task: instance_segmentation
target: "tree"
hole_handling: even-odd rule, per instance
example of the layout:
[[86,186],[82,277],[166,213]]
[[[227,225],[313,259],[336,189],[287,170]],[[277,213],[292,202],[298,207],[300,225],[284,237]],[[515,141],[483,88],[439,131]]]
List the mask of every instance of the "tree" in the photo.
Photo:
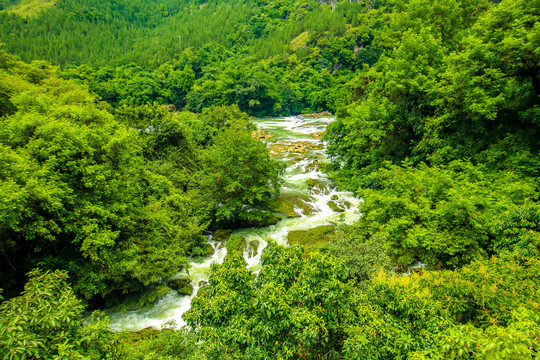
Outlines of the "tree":
[[268,210],[271,198],[279,190],[283,165],[269,156],[266,146],[244,130],[231,128],[221,130],[214,139],[214,144],[203,153],[202,170],[199,174],[201,194],[206,206],[210,208],[217,224],[233,223],[237,221],[255,222],[262,220],[261,216]]
[[[202,227],[187,197],[180,193],[167,177],[151,171],[146,165],[138,132],[121,124],[83,87],[57,77],[56,69],[44,63],[26,64],[14,61],[1,70],[0,87],[7,89],[8,100],[18,109],[12,115],[1,117],[0,138],[0,191],[2,195],[0,202],[0,250],[7,262],[2,263],[2,280],[11,297],[17,292],[16,286],[23,283],[25,273],[37,264],[48,270],[60,269],[69,270],[73,290],[87,299],[101,298],[106,295],[137,291],[159,284],[162,278],[173,275],[178,266],[186,262],[186,254],[191,247],[200,244]],[[176,136],[184,128],[172,121],[161,126],[162,133],[152,138],[158,142],[151,146],[164,148],[178,144]],[[183,150],[186,157],[190,156],[189,147]],[[18,76],[18,82],[10,81]]]
[[414,167],[407,163],[402,167],[390,165],[366,178],[373,188],[360,191],[364,201],[359,208],[363,215],[354,229],[364,241],[375,235],[385,240],[394,264],[410,265],[415,259],[437,267],[455,267],[464,265],[475,259],[488,255],[492,246],[491,222],[503,212],[525,203],[528,198],[535,197],[535,187],[533,183],[520,180],[515,174],[498,172],[490,173],[480,166],[474,166],[468,162],[451,162],[447,167],[429,167],[424,164]]
[[304,260],[300,247],[284,248],[270,243],[263,253],[262,262],[263,268],[257,277],[253,276],[246,266],[241,254],[235,253],[222,265],[214,267],[209,284],[193,301],[192,307],[184,316],[189,325],[195,328],[201,339],[204,353],[210,358],[227,359],[231,358],[262,359],[270,357],[288,359],[299,358],[316,358],[323,354],[333,354],[339,350],[345,336],[346,324],[351,312],[350,296],[354,293],[351,284],[346,282],[346,272],[343,265],[330,258],[319,255]]
[[3,325],[0,329],[0,351],[4,359],[40,359],[44,358],[89,360],[94,359],[123,359],[125,354],[121,350],[117,335],[107,330],[107,320],[96,311],[87,320],[84,315],[84,306],[75,296],[67,283],[68,277],[66,271],[44,272],[35,268],[28,275],[29,280],[20,296],[11,299],[0,304],[0,321]]

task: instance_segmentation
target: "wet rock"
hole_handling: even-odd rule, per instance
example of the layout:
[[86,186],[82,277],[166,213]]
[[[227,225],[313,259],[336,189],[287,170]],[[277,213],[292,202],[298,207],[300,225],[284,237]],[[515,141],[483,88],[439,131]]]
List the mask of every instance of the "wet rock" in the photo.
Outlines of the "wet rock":
[[253,241],[249,243],[249,245],[251,248],[252,252],[251,256],[257,256],[258,254],[259,243],[257,241]]
[[335,227],[331,225],[323,225],[307,230],[295,230],[288,233],[288,241],[290,245],[301,245],[305,247],[310,247],[309,251],[329,241],[331,235]]
[[255,219],[249,220],[239,221],[234,224],[236,228],[259,227],[265,227],[277,224],[283,218],[273,213],[263,213],[259,219]]
[[295,212],[295,208],[299,208],[304,215],[309,215],[314,212],[314,208],[308,203],[311,199],[307,196],[301,195],[284,194],[273,200],[272,206],[272,210],[278,212],[285,214],[288,218],[300,217],[301,215]]
[[206,256],[210,256],[214,255],[214,251],[213,247],[209,244],[207,243],[204,247],[200,255],[206,257]]
[[332,116],[332,113],[328,111],[322,111],[324,112],[316,113],[309,113],[303,114],[300,116],[306,117],[317,118],[325,116]]
[[264,140],[269,139],[274,137],[275,136],[266,130],[261,128],[259,128],[251,134],[259,140]]
[[331,196],[331,200],[338,200],[338,195],[335,194]]
[[170,281],[169,280],[168,286],[172,289],[178,292],[179,295],[191,295],[193,292],[193,287],[190,283],[189,279],[174,279]]
[[309,190],[311,194],[316,195],[324,194],[328,194],[329,190],[327,188],[321,180],[317,179],[309,178],[311,179],[307,179],[308,190]]
[[217,229],[219,230],[215,230],[212,234],[212,240],[219,241],[221,242],[226,240],[231,236],[232,230],[228,229]]
[[289,144],[270,144],[270,154],[275,156],[280,154],[287,153],[298,153],[303,155],[307,154],[309,150],[318,150],[323,149],[323,145],[321,144],[311,142],[307,141],[302,141]]
[[316,159],[315,159],[307,165],[305,170],[308,172],[311,171],[321,171],[322,167],[322,164]]
[[161,297],[171,292],[171,288],[165,284],[159,284],[154,286],[150,286],[142,291],[131,293],[120,299],[114,297],[111,302],[107,301],[107,309],[113,311],[135,311],[147,306],[155,304]]
[[302,128],[300,127],[315,126],[321,125],[320,122],[311,122],[307,123],[304,123],[297,126],[297,127]]
[[346,210],[338,206],[334,201],[330,201],[326,204],[335,212],[343,212]]
[[241,252],[243,252],[246,247],[246,240],[244,237],[237,235],[232,235],[227,241],[225,245],[228,254],[230,254],[236,251]]

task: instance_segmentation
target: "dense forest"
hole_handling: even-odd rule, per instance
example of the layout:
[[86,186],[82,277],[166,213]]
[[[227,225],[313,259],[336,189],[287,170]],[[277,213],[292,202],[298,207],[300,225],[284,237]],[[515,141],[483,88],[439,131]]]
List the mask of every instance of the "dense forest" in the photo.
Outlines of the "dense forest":
[[[401,0],[317,1],[301,0],[187,1],[0,0],[0,137],[0,323],[0,355],[6,359],[511,359],[537,359],[540,351],[540,79],[540,0]],[[252,134],[255,128],[249,117],[286,115],[330,111],[338,115],[325,134],[331,162],[324,170],[342,188],[351,190],[363,199],[357,223],[337,228],[318,251],[306,253],[302,247],[269,244],[262,255],[260,273],[253,275],[240,252],[231,250],[223,264],[214,266],[208,285],[201,289],[184,317],[189,327],[134,333],[110,332],[105,315],[95,310],[132,301],[147,305],[169,290],[163,280],[175,274],[191,257],[209,252],[204,233],[208,230],[268,225],[280,220],[272,212],[272,199],[279,193],[284,165],[270,156],[267,147]],[[418,261],[426,267],[412,271],[409,267]]]

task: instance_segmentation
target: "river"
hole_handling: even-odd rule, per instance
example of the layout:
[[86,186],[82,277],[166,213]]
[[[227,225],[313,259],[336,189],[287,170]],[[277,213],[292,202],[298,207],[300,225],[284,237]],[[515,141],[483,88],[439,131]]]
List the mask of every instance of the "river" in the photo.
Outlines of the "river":
[[[287,236],[291,230],[307,230],[321,225],[345,223],[350,224],[356,221],[359,216],[358,210],[359,200],[349,192],[337,191],[324,173],[320,171],[319,165],[327,160],[324,149],[324,144],[320,139],[321,133],[334,118],[330,117],[313,118],[297,116],[275,119],[259,119],[253,120],[258,127],[265,130],[264,134],[272,134],[265,139],[272,155],[286,162],[287,166],[281,191],[282,195],[309,197],[306,202],[311,212],[308,216],[299,206],[293,209],[300,216],[286,218],[274,225],[262,228],[250,228],[234,230],[233,234],[243,236],[248,244],[257,244],[257,246],[247,246],[243,254],[249,268],[257,272],[260,268],[260,256],[269,238],[281,244],[288,245]],[[153,306],[133,311],[117,312],[108,313],[111,329],[119,331],[125,330],[136,331],[149,327],[158,329],[169,326],[178,327],[185,325],[182,316],[190,307],[192,298],[196,295],[200,285],[209,278],[211,263],[222,263],[226,254],[225,246],[209,237],[209,242],[215,250],[214,255],[204,258],[191,258],[188,269],[194,293],[190,296],[181,296],[174,291],[164,296]],[[184,278],[189,275],[183,270],[174,277]],[[310,181],[317,186],[309,188],[308,183]],[[334,211],[336,206],[340,207],[339,212]]]

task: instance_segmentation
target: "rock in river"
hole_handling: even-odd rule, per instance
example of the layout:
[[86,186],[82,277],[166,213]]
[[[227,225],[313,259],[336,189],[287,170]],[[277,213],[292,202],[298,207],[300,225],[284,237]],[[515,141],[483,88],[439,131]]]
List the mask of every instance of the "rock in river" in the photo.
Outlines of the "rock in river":
[[308,203],[311,199],[307,196],[303,195],[284,194],[273,200],[272,210],[278,212],[285,214],[289,218],[298,217],[302,216],[296,212],[295,213],[295,208],[299,208],[304,215],[309,215],[314,212],[314,208]]
[[168,284],[168,285],[171,289],[175,290],[181,295],[191,295],[193,291],[193,287],[188,279],[172,279]]

